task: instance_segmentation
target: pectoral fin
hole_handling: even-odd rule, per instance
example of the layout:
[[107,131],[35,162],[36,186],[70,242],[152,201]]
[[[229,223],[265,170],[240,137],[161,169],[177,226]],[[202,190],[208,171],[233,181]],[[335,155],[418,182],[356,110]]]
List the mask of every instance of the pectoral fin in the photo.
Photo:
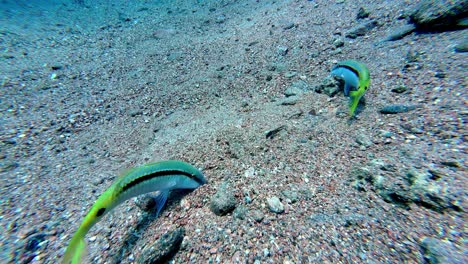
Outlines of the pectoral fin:
[[161,190],[154,198],[156,202],[156,216],[158,217],[161,210],[165,204],[167,200],[169,194],[169,190]]

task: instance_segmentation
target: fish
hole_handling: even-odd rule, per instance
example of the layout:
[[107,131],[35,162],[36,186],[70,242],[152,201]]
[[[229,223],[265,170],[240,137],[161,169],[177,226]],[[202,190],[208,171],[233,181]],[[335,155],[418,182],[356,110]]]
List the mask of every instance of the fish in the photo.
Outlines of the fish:
[[345,83],[344,92],[345,96],[350,97],[349,109],[351,117],[354,117],[355,112],[359,102],[369,87],[370,83],[370,74],[368,69],[366,65],[361,62],[353,60],[346,60],[338,63],[332,70],[330,75],[343,79]]
[[202,172],[186,162],[175,160],[167,160],[150,163],[137,167],[129,169],[116,179],[106,191],[100,195],[71,239],[62,259],[62,264],[76,264],[83,263],[83,259],[86,254],[86,246],[85,237],[89,230],[109,212],[118,205],[131,198],[140,195],[151,192],[158,192],[156,199],[156,214],[157,216],[166,202],[169,192],[175,189],[195,189],[207,182]]

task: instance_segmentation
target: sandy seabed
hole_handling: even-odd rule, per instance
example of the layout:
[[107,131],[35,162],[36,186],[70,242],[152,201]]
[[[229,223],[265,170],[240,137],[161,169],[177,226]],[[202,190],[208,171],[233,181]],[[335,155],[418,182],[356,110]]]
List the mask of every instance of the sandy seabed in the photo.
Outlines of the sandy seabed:
[[[417,1],[298,1],[122,1],[97,3],[49,1],[21,4],[3,3],[0,18],[1,76],[0,98],[1,262],[22,263],[58,263],[71,237],[94,201],[124,169],[152,161],[171,159],[184,160],[202,169],[209,183],[168,204],[158,219],[151,219],[130,200],[105,217],[87,234],[89,263],[134,263],[145,247],[169,231],[182,226],[185,230],[184,240],[172,263],[424,263],[421,242],[426,237],[448,242],[454,255],[460,254],[467,264],[466,253],[467,84],[466,53],[454,53],[453,46],[466,37],[466,30],[410,35],[398,41],[382,41],[390,32],[407,23],[403,16]],[[335,64],[345,58],[363,61],[371,71],[371,85],[365,97],[365,105],[352,121],[347,116],[347,99],[340,93],[332,97],[313,91],[328,75]],[[432,191],[453,205],[440,208],[422,201],[402,201],[403,205],[383,199],[382,192],[403,182],[409,171],[430,172]],[[210,199],[224,183],[238,200],[235,213],[219,217],[210,211]],[[374,19],[379,25],[357,38],[346,38],[345,33],[356,26]],[[378,110],[390,104],[416,105],[414,111],[384,116]],[[383,179],[380,187],[371,181],[358,181],[352,172],[360,168],[369,168],[375,179]],[[273,213],[266,199],[277,196],[285,208],[283,213]],[[285,99],[285,90],[299,84],[304,90],[291,99]],[[360,6],[369,12],[369,18],[356,19]]]

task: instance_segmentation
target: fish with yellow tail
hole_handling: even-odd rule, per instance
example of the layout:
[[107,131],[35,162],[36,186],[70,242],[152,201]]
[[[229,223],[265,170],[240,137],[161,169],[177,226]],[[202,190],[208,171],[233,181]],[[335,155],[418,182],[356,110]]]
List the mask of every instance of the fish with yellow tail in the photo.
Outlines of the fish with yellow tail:
[[85,237],[88,232],[96,223],[102,219],[104,215],[123,202],[133,197],[146,193],[158,191],[156,199],[157,215],[159,213],[166,201],[170,191],[176,189],[195,189],[207,182],[204,176],[198,169],[187,163],[175,160],[169,160],[153,163],[149,163],[139,167],[133,168],[124,173],[118,178],[113,183],[97,200],[91,208],[89,212],[85,217],[82,223],[72,238],[67,248],[62,261],[63,264],[75,264],[82,263],[86,250],[86,246]]
[[344,91],[345,96],[350,97],[349,110],[350,108],[350,116],[353,117],[355,113],[357,107],[360,100],[368,88],[370,84],[370,74],[368,68],[362,63],[358,61],[352,60],[346,60],[338,63],[331,71],[331,75],[343,79],[345,84]]

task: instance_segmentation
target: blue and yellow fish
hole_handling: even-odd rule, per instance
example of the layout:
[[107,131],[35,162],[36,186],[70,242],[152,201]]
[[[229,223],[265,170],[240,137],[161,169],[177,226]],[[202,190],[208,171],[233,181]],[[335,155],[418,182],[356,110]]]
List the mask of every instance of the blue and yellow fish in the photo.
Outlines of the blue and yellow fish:
[[359,102],[362,97],[368,88],[370,84],[370,74],[368,68],[362,63],[358,61],[352,60],[346,60],[338,63],[331,71],[331,75],[338,77],[344,80],[345,84],[344,91],[345,96],[350,97],[350,101],[349,105],[350,111],[350,116],[353,117]]
[[158,191],[157,202],[157,215],[167,200],[168,193],[172,190],[177,189],[194,189],[206,183],[206,180],[201,172],[189,164],[181,161],[172,160],[164,161],[146,164],[129,170],[120,177],[116,179],[112,185],[99,197],[85,217],[82,223],[72,238],[67,248],[62,261],[63,264],[77,264],[82,263],[86,250],[85,236],[91,228],[116,206],[133,197],[150,192]]

